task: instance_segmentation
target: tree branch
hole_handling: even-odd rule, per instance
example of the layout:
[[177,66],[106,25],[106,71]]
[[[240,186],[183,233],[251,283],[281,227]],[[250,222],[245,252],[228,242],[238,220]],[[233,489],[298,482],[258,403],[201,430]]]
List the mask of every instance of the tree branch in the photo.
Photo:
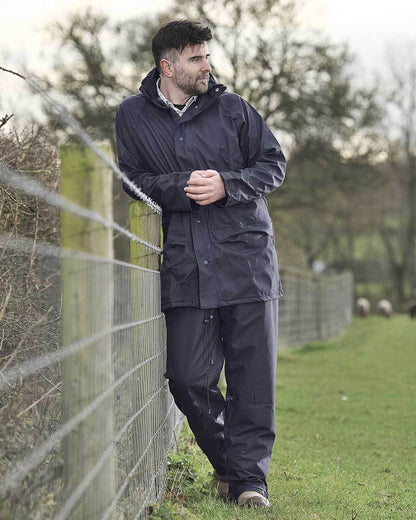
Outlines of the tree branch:
[[5,68],[0,66],[0,70],[17,76],[24,80],[26,80],[26,77],[22,75],[21,74],[11,70]]
[[12,118],[14,114],[9,115],[7,114],[1,118],[0,119],[0,128],[1,128]]

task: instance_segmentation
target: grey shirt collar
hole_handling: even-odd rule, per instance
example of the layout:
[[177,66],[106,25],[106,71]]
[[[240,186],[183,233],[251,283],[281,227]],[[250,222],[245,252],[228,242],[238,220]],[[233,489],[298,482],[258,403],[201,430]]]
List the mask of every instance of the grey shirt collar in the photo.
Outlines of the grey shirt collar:
[[158,95],[163,102],[170,108],[172,108],[181,118],[183,115],[190,106],[196,101],[197,97],[198,96],[191,96],[188,100],[184,107],[181,109],[179,109],[170,101],[164,96],[159,87],[160,83],[160,78],[157,79],[156,86]]

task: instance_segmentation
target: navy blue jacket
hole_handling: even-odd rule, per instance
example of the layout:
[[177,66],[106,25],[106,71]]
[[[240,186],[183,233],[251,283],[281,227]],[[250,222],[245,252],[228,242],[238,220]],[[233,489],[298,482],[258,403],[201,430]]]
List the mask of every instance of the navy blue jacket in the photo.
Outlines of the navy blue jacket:
[[[265,196],[281,185],[285,174],[285,159],[280,146],[260,115],[238,95],[226,92],[224,86],[216,83],[211,76],[207,93],[200,95],[181,118],[158,97],[156,84],[159,74],[154,68],[143,81],[139,93],[123,100],[118,110],[116,120],[116,134],[120,169],[163,209],[162,223],[164,236],[163,259],[161,270],[162,294],[162,309],[173,307],[186,307],[213,308],[240,303],[275,299],[281,296],[282,290],[278,272],[272,222],[268,212]],[[227,196],[219,202],[205,206],[199,206],[185,195],[184,190],[192,170],[213,169],[219,171],[224,181]],[[125,190],[135,199],[134,194],[124,185]]]

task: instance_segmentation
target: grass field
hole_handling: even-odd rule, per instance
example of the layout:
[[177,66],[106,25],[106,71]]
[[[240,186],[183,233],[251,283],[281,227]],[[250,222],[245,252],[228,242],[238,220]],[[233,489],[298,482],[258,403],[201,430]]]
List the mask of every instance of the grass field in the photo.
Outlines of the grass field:
[[244,520],[250,518],[292,520],[308,519],[313,520],[416,519],[416,323],[405,316],[397,316],[389,320],[376,317],[356,319],[342,336],[330,342],[310,344],[296,351],[284,351],[279,354],[277,397],[277,437],[268,479],[271,508],[267,510],[242,510],[216,498],[209,484],[210,465],[200,453],[186,426],[180,440],[180,449],[170,460],[167,496],[163,506],[154,510],[152,519]]

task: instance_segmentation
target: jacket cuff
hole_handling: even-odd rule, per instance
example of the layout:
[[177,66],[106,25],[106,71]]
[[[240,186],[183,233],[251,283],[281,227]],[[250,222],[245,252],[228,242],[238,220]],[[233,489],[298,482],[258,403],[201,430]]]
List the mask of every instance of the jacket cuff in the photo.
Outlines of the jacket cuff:
[[219,173],[223,179],[225,192],[225,197],[214,203],[218,206],[221,207],[226,207],[231,205],[233,199],[232,194],[232,190],[229,182],[228,181],[233,179],[233,175],[232,172],[228,171],[219,171]]

